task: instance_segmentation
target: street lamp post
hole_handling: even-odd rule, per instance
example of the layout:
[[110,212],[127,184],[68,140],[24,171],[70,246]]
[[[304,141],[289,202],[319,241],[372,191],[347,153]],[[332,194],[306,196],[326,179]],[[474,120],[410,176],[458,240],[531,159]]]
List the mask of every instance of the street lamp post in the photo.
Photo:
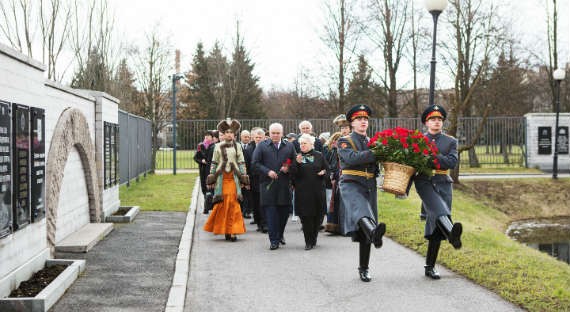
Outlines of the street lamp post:
[[552,178],[557,180],[558,166],[558,128],[559,122],[560,100],[560,86],[561,82],[565,77],[565,70],[558,68],[553,73],[553,77],[557,84],[556,107],[556,116],[554,133],[555,137],[554,147],[553,166],[553,174]]
[[173,122],[172,126],[173,138],[173,175],[176,175],[176,153],[177,147],[176,128],[177,124],[176,115],[176,90],[177,92],[176,83],[177,81],[183,78],[183,76],[179,74],[174,74],[171,76],[172,80],[172,108]]
[[425,6],[428,11],[432,14],[434,25],[433,36],[432,51],[431,68],[430,79],[429,102],[430,106],[434,105],[435,72],[436,64],[435,54],[436,46],[436,40],[437,24],[438,18],[441,12],[446,8],[447,4],[447,0],[425,0]]

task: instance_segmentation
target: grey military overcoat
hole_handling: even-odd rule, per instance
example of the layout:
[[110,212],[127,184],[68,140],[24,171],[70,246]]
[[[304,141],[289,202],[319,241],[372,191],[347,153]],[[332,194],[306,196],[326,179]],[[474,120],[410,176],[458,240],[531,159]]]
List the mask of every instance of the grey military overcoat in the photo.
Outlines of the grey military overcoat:
[[[341,163],[342,175],[340,181],[340,190],[342,203],[342,207],[339,212],[339,224],[344,235],[358,231],[358,221],[364,217],[368,217],[376,221],[378,216],[377,207],[377,198],[376,177],[378,173],[378,167],[373,154],[367,146],[368,141],[368,137],[353,132],[349,136],[338,139],[338,151]],[[368,178],[361,176],[348,174],[348,170],[352,170],[369,173],[372,176]],[[354,144],[354,149],[350,141]]]
[[[414,178],[415,188],[421,199],[426,213],[426,223],[424,233],[424,237],[428,239],[445,239],[441,233],[437,230],[436,223],[437,217],[444,215],[451,217],[452,197],[452,180],[450,176],[445,174],[436,174],[431,177],[424,175],[419,175]],[[440,153],[437,157],[440,166],[440,170],[452,169],[456,167],[458,159],[457,144],[457,139],[442,133],[432,135],[428,133],[424,133],[437,147]]]

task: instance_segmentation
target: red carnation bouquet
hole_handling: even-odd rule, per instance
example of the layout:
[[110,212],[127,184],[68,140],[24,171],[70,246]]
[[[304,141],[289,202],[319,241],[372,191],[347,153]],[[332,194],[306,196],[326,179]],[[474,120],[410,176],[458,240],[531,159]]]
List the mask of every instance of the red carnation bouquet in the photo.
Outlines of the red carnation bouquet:
[[432,176],[432,171],[434,167],[439,170],[440,166],[436,157],[439,153],[436,145],[432,142],[418,130],[411,130],[399,127],[393,129],[387,129],[381,132],[377,132],[367,145],[373,152],[377,161],[393,163],[409,166],[414,168],[417,173]]
[[[282,167],[286,167],[290,166],[291,162],[291,159],[287,159],[282,165]],[[272,185],[275,180],[273,180],[266,186],[266,190],[269,190],[270,189]],[[278,174],[282,171],[280,170]]]

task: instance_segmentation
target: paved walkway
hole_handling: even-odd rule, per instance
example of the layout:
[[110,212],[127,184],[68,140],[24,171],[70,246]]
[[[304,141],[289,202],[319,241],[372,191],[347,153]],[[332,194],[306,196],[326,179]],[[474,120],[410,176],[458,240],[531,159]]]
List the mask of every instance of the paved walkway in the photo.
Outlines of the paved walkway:
[[78,311],[82,312],[127,311],[139,312],[146,311],[163,311],[165,306],[172,282],[175,260],[186,214],[182,212],[140,212],[133,223],[127,224],[115,224],[115,229],[102,241],[86,254],[77,254],[57,253],[55,258],[82,259],[87,259],[86,270],[75,282],[60,300],[50,311],[55,312]]
[[517,307],[505,301],[495,294],[440,266],[441,281],[428,280],[423,274],[424,257],[386,238],[382,249],[373,250],[370,263],[373,282],[363,283],[357,278],[358,245],[351,242],[349,238],[320,233],[317,248],[306,252],[299,222],[288,222],[285,235],[288,245],[275,251],[270,251],[267,235],[255,231],[255,226],[246,221],[248,233],[240,236],[237,242],[227,242],[222,235],[215,236],[202,230],[207,217],[198,210],[191,257],[190,274],[186,298],[185,311],[328,311],[521,311]]

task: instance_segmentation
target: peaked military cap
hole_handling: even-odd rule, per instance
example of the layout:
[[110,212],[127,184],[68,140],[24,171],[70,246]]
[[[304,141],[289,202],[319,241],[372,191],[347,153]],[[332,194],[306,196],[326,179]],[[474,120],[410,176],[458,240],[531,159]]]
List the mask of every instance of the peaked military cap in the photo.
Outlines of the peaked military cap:
[[333,123],[337,125],[339,127],[350,126],[350,124],[346,118],[346,116],[345,114],[341,114],[334,118]]
[[346,117],[347,121],[350,122],[359,117],[363,117],[370,118],[372,114],[371,108],[364,104],[360,104],[353,107],[347,112]]
[[440,106],[436,105],[432,105],[432,106],[427,107],[424,111],[421,117],[422,124],[423,123],[424,123],[429,119],[435,117],[439,117],[443,119],[444,121],[446,118],[447,114],[444,108]]
[[241,128],[241,124],[237,120],[233,120],[229,117],[224,120],[220,121],[217,126],[217,130],[221,133],[223,133],[227,130],[232,130],[234,134],[235,133],[237,134],[238,133],[240,128]]

